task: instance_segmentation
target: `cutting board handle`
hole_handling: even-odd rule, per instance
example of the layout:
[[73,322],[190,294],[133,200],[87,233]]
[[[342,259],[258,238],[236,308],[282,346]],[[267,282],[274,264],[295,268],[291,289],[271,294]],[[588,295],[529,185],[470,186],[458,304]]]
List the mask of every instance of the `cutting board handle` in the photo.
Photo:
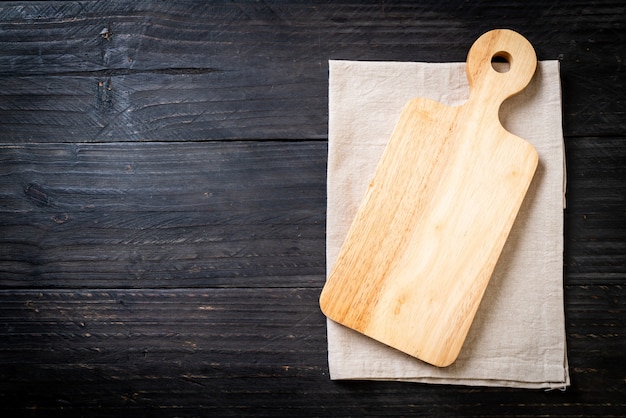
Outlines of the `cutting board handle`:
[[[519,92],[527,86],[534,74],[537,64],[536,54],[530,42],[521,35],[514,31],[506,29],[498,29],[487,32],[478,38],[469,50],[466,63],[466,69],[470,87],[470,100],[481,100],[487,103],[494,103],[499,107],[501,103],[509,97]],[[499,59],[504,61],[505,70],[492,63]]]

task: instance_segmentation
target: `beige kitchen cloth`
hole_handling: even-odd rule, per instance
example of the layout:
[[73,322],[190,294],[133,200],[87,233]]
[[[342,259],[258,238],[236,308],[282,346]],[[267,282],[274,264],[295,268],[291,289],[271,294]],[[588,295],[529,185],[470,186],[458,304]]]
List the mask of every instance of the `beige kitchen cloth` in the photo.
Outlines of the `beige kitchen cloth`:
[[[440,368],[430,365],[329,320],[327,326],[330,379],[395,380],[430,383],[531,388],[562,389],[569,385],[564,320],[563,291],[563,216],[565,180],[559,66],[558,61],[541,61],[529,86],[501,106],[500,119],[506,129],[530,142],[539,153],[539,164],[531,185],[497,265],[458,359],[450,367]],[[425,97],[450,105],[461,105],[470,95],[464,63],[420,63],[329,61],[329,120],[327,228],[327,272],[331,268],[371,177],[405,103],[415,97]]]

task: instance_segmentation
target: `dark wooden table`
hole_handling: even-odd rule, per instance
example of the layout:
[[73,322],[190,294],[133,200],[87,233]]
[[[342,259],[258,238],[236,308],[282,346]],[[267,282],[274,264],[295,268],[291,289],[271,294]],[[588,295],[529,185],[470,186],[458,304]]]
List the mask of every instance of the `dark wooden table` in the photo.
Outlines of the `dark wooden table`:
[[[626,416],[626,67],[626,6],[623,1],[459,1],[383,2],[129,1],[114,0],[73,2],[0,2],[0,407],[12,416],[163,416],[283,415],[287,416],[388,415],[569,415]],[[565,214],[565,311],[572,386],[564,392],[426,385],[391,382],[331,382],[327,370],[325,322],[317,301],[325,276],[325,227],[328,59],[463,62],[468,48],[481,33],[499,26],[523,33],[535,46],[539,59],[561,61],[564,128],[568,168],[567,207]]]

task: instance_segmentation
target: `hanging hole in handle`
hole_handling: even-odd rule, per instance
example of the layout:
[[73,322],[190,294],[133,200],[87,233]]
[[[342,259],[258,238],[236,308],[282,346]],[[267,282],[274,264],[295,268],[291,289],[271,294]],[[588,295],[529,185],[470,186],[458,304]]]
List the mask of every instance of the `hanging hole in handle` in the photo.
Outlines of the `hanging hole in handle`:
[[491,65],[494,70],[499,73],[506,73],[510,70],[511,66],[511,55],[505,51],[501,51],[494,54],[491,59]]

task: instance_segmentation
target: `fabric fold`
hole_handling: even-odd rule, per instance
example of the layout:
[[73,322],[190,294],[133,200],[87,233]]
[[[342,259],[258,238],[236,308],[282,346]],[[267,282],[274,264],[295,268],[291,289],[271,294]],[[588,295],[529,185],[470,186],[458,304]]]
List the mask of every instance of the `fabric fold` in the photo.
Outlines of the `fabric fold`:
[[[437,368],[375,341],[350,329],[328,320],[328,354],[331,379],[396,380],[429,383],[554,389],[569,386],[566,348],[563,301],[563,214],[565,181],[559,67],[558,61],[541,61],[529,86],[501,106],[500,119],[506,129],[531,143],[539,153],[539,165],[457,361],[447,368]],[[452,106],[461,104],[470,96],[464,63],[424,63],[329,61],[329,120],[327,228],[327,271],[332,266],[384,148],[405,103],[415,97],[426,97]]]

